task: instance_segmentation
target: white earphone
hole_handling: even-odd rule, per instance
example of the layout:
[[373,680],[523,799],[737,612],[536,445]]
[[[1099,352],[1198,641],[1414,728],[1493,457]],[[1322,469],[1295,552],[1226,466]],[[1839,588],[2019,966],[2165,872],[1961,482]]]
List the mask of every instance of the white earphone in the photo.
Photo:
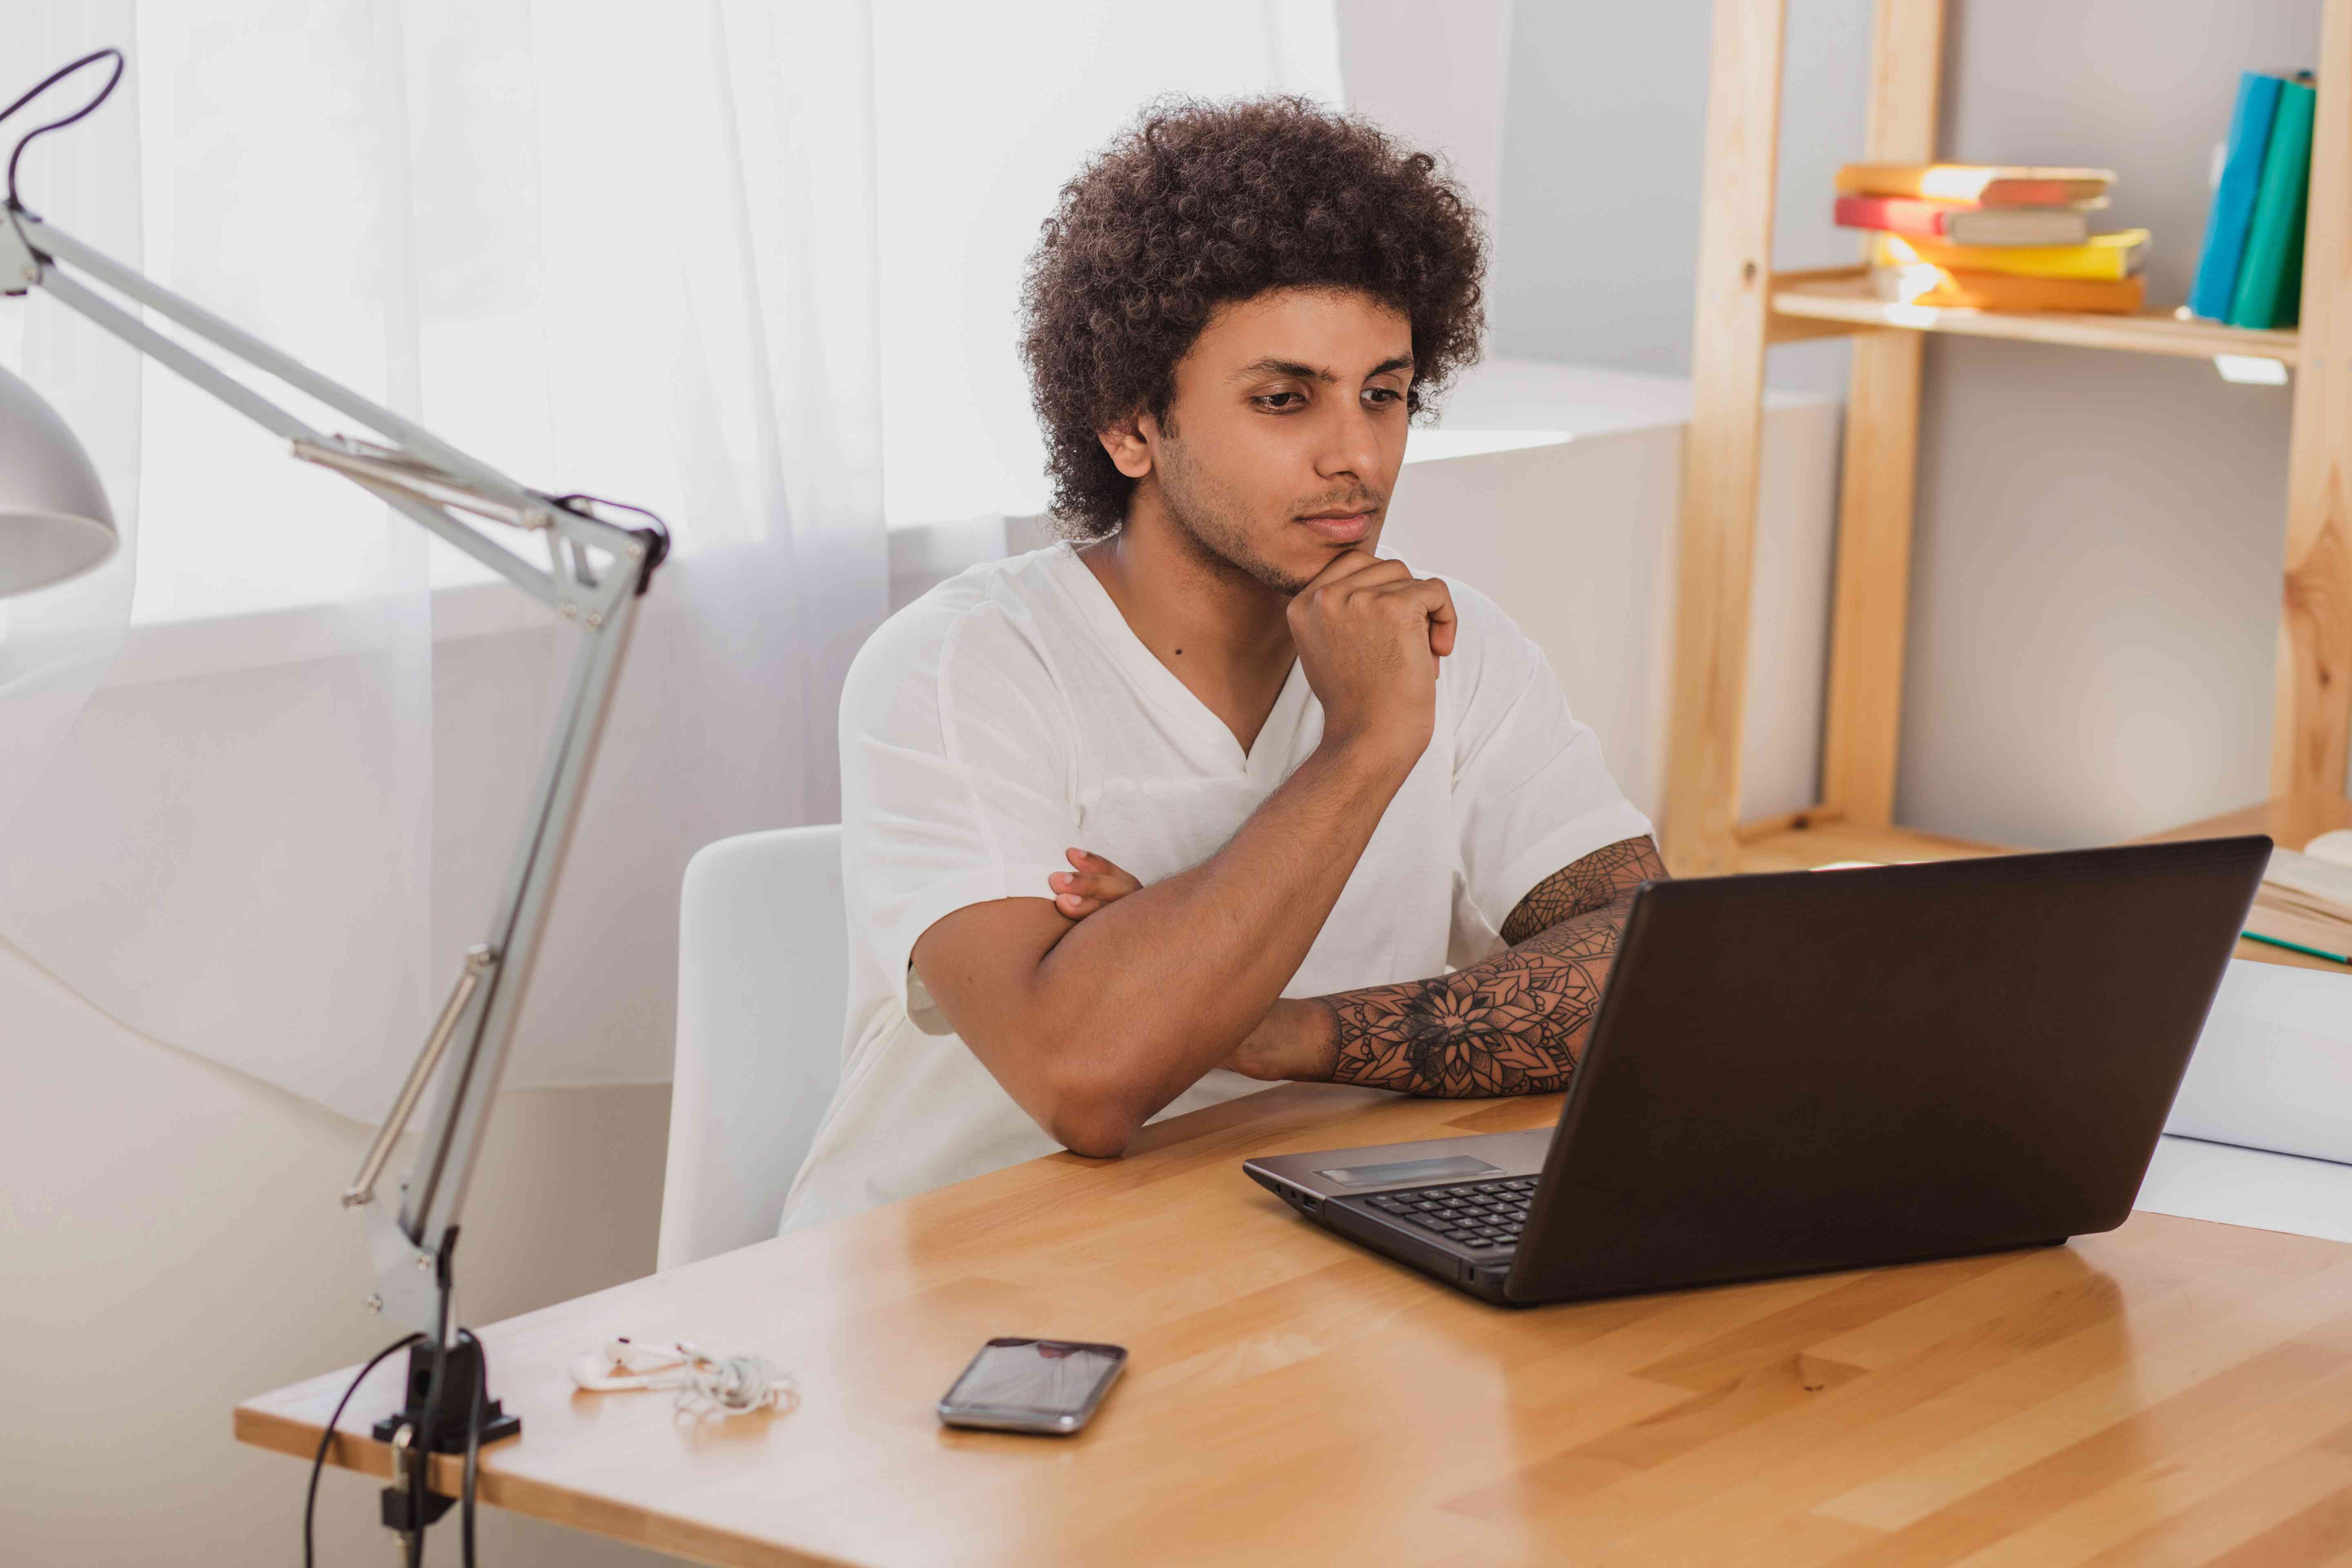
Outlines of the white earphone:
[[638,1342],[622,1335],[608,1342],[602,1353],[587,1353],[572,1361],[569,1373],[577,1388],[591,1392],[676,1389],[677,1408],[699,1415],[732,1416],[771,1407],[788,1412],[797,1407],[799,1397],[795,1381],[761,1356],[715,1357],[688,1342]]

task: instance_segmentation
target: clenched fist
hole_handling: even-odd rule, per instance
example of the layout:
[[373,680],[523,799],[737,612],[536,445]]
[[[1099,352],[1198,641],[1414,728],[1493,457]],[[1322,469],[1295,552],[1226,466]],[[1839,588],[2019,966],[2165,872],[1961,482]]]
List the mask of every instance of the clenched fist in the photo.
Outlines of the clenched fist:
[[1424,752],[1433,732],[1436,662],[1454,649],[1457,618],[1447,587],[1438,580],[1415,578],[1402,563],[1351,550],[1336,558],[1291,600],[1286,616],[1307,679],[1324,710],[1326,743],[1393,748],[1408,763]]

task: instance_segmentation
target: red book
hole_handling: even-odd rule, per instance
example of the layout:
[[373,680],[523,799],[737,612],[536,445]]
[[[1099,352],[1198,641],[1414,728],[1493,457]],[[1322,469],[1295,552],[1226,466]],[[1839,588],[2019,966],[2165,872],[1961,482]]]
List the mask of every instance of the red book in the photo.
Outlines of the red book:
[[2084,211],[2070,208],[1988,208],[1964,204],[1849,195],[1836,198],[1835,221],[1842,226],[1940,239],[1955,245],[2079,245],[2089,237],[2089,217]]

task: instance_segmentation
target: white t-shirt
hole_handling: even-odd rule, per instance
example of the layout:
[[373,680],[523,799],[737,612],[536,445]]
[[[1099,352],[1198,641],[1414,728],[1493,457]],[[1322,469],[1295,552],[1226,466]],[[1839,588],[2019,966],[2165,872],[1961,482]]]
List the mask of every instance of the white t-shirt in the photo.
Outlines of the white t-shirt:
[[[844,1215],[1046,1153],[1060,1148],[1003,1089],[938,1012],[908,962],[920,933],[959,907],[1011,897],[1045,897],[1070,846],[1103,854],[1149,885],[1206,860],[1316,749],[1323,711],[1297,664],[1246,756],[1231,731],[1139,640],[1092,572],[1066,543],[965,571],[892,616],[868,641],[847,676],[841,705],[845,887],[852,950],[844,1077],[785,1206],[786,1231]],[[1574,721],[1543,654],[1486,598],[1449,581],[1459,619],[1455,651],[1441,662],[1433,739],[1391,803],[1286,995],[1308,996],[1433,976],[1499,950],[1498,928],[1534,885],[1594,850],[1651,830],[1611,779],[1593,733]],[[1160,1114],[1175,1115],[1266,1087],[1215,1069]]]

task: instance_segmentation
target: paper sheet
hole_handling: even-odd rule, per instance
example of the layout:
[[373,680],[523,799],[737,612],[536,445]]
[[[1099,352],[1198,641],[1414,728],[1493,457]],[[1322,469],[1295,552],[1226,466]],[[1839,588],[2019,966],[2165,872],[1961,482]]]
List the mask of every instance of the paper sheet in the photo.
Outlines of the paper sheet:
[[2352,1164],[2352,975],[2235,959],[2230,963],[2166,1128],[2168,1133]]

